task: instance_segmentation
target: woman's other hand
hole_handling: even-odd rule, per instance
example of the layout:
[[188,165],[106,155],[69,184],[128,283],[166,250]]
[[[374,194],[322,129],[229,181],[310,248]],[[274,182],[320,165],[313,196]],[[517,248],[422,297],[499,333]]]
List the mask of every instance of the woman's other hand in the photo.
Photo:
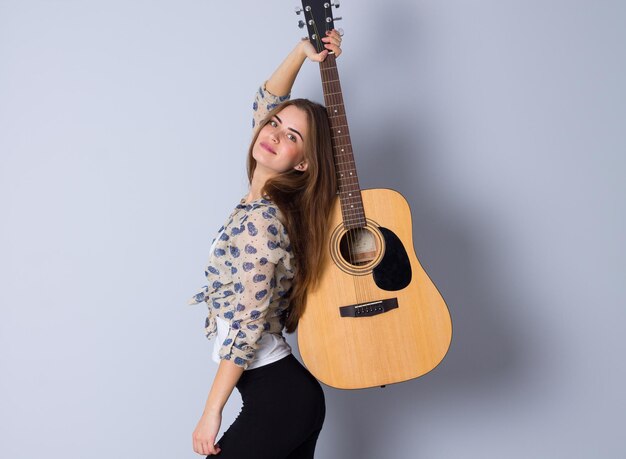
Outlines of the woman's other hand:
[[195,429],[192,436],[193,442],[193,448],[196,453],[203,455],[217,455],[221,450],[220,446],[215,444],[216,437],[218,433],[221,424],[222,416],[221,412],[215,412],[207,413],[205,412],[202,416]]
[[310,42],[308,38],[303,39],[300,43],[300,45],[308,58],[313,61],[320,62],[324,60],[330,51],[334,52],[336,58],[342,53],[341,46],[342,38],[336,29],[331,30],[326,32],[326,36],[321,39],[326,49],[319,53],[317,53],[315,47]]

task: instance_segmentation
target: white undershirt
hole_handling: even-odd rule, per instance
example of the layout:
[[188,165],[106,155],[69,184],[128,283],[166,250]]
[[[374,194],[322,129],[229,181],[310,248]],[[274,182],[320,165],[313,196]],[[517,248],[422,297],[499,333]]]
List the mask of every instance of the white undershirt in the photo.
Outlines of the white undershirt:
[[[271,333],[263,333],[253,359],[247,368],[248,369],[256,368],[276,361],[286,356],[292,352],[290,345],[286,341],[283,335],[279,335]],[[220,364],[219,351],[228,334],[230,325],[228,321],[216,315],[217,331],[217,335],[215,338],[212,355],[212,360],[217,363]]]

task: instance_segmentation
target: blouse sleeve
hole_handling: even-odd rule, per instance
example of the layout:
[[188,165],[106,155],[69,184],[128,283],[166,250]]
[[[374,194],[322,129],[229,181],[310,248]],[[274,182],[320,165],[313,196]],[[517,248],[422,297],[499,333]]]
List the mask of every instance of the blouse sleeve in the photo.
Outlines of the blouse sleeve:
[[232,262],[231,271],[233,276],[234,310],[224,313],[224,318],[231,322],[228,335],[222,344],[219,353],[220,359],[227,359],[246,369],[254,357],[263,331],[269,325],[265,320],[277,282],[276,277],[276,265],[285,257],[289,258],[291,250],[284,227],[275,215],[261,209],[249,213],[248,217],[237,230],[237,234],[230,239],[229,250]]
[[259,124],[267,114],[271,110],[281,103],[289,99],[290,97],[290,93],[283,96],[277,96],[266,90],[266,81],[257,90],[253,104],[253,118],[252,122],[253,132],[255,131]]

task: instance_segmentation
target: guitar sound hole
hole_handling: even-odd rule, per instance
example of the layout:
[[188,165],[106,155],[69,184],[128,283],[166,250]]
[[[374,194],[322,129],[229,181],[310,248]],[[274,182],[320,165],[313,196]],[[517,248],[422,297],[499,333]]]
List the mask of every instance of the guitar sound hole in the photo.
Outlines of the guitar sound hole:
[[354,266],[361,266],[372,262],[376,257],[379,250],[378,243],[378,238],[369,230],[365,228],[356,228],[348,231],[343,235],[340,241],[340,252],[342,257],[350,264]]

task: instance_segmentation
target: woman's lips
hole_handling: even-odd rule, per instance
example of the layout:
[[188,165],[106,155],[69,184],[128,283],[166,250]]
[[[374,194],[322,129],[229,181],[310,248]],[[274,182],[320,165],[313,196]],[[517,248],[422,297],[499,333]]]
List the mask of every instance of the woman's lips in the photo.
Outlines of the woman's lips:
[[270,152],[273,154],[276,154],[274,150],[266,143],[265,142],[261,142],[260,145],[261,147]]

